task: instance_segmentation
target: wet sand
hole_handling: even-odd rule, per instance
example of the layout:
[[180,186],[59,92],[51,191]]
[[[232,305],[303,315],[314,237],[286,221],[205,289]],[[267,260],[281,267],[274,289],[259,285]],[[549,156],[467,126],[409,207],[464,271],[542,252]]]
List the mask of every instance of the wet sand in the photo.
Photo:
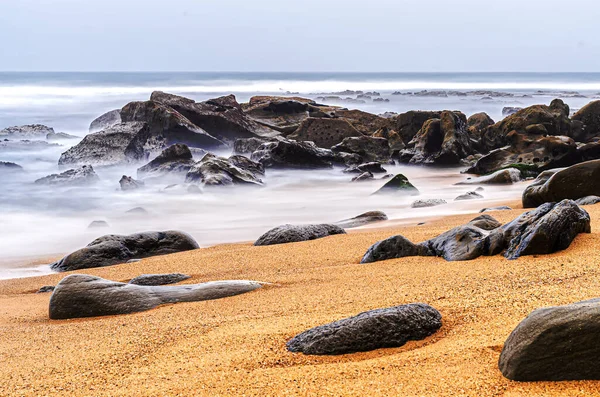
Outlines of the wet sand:
[[[123,282],[142,273],[184,272],[193,276],[186,284],[225,279],[252,279],[276,284],[256,291],[220,300],[170,305],[137,314],[86,319],[51,321],[47,318],[49,294],[34,294],[41,285],[55,284],[67,274],[0,281],[0,396],[94,396],[357,395],[429,396],[464,395],[483,396],[600,395],[600,381],[518,383],[503,378],[496,365],[505,338],[528,313],[538,307],[568,303],[600,296],[600,251],[600,205],[584,207],[592,217],[592,234],[580,235],[567,250],[550,255],[525,257],[511,262],[501,256],[485,257],[466,262],[447,262],[440,258],[404,258],[363,265],[358,263],[368,247],[376,241],[398,233],[414,241],[425,240],[473,218],[473,214],[428,221],[425,225],[361,230],[313,241],[257,248],[248,243],[224,245],[81,272]],[[296,334],[312,327],[372,309],[420,301],[436,307],[443,315],[443,328],[430,338],[406,346],[348,355],[322,357],[288,353],[284,343]],[[508,222],[524,210],[491,212],[500,222]],[[516,209],[519,203],[507,203]]]

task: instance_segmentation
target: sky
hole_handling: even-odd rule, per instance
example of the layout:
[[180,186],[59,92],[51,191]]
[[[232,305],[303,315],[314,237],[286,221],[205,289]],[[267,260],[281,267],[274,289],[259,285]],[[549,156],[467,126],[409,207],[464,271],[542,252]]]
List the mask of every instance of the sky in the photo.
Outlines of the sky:
[[244,71],[457,72],[600,72],[600,25],[597,21],[600,11],[600,0],[254,0],[0,0],[0,71]]

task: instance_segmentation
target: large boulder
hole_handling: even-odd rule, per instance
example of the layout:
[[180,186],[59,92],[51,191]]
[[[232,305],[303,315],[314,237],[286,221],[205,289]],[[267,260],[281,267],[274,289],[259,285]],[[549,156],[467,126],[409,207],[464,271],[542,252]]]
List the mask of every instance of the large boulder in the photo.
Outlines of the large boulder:
[[389,119],[393,124],[394,130],[398,132],[405,143],[409,142],[414,138],[418,131],[422,128],[424,123],[429,119],[440,118],[442,112],[436,111],[408,111],[410,112],[402,113]]
[[347,121],[359,132],[364,135],[373,135],[377,130],[384,129],[392,129],[394,124],[388,119],[380,116],[356,109],[351,110],[338,108],[338,109],[333,110],[332,114],[336,117],[341,118]]
[[419,195],[419,190],[409,181],[407,177],[402,174],[397,174],[391,179],[387,182],[378,190],[374,194],[383,194],[406,195]]
[[310,329],[292,338],[286,345],[290,352],[300,352],[310,355],[326,355],[343,354],[367,351],[383,348],[399,347],[412,340],[421,340],[435,333],[442,325],[442,316],[437,310],[421,302],[393,307],[373,310],[361,313],[355,316]]
[[315,143],[318,147],[325,148],[329,148],[341,142],[348,137],[354,137],[363,136],[349,122],[343,119],[334,118],[308,118],[300,124],[297,130],[286,137],[299,141],[310,141]]
[[97,238],[85,247],[70,254],[50,266],[54,271],[68,271],[91,268],[108,266],[126,262],[131,259],[142,258],[191,250],[199,248],[195,240],[187,234],[179,231],[167,231],[163,232],[149,232],[126,235],[107,235]]
[[335,224],[345,229],[350,228],[354,228],[363,226],[371,223],[383,221],[388,219],[387,215],[380,211],[370,211],[351,218],[336,222]]
[[348,137],[344,139],[339,143],[331,148],[331,150],[337,153],[343,152],[348,153],[353,153],[359,155],[363,161],[369,162],[380,161],[389,161],[391,153],[388,140],[384,138],[365,136],[358,136],[356,137]]
[[141,285],[150,286],[154,286],[172,284],[178,283],[185,280],[186,280],[192,277],[186,274],[178,273],[169,273],[167,274],[144,274],[136,277],[130,280],[129,284]]
[[205,155],[202,159],[191,167],[187,173],[185,179],[186,183],[200,182],[206,185],[218,186],[237,185],[245,184],[254,185],[262,185],[263,183],[259,176],[265,175],[263,165],[239,155],[232,156],[228,158],[218,157],[210,153]]
[[199,284],[180,286],[146,286],[116,282],[89,275],[75,274],[66,277],[56,286],[50,299],[49,308],[49,319],[64,319],[126,314],[148,310],[164,304],[169,304],[181,302],[192,302],[216,299],[242,294],[259,288],[263,285],[259,282],[243,280],[216,281]]
[[576,200],[591,195],[600,195],[600,160],[594,160],[574,165],[565,169],[548,170],[540,174],[535,181],[528,186],[524,191],[522,196],[522,200],[524,208],[529,208],[536,207],[547,202],[554,202],[566,199]]
[[156,178],[174,174],[181,174],[185,175],[192,167],[195,163],[193,156],[189,148],[183,144],[175,144],[162,151],[158,156],[147,164],[137,169],[137,175],[141,178]]
[[263,234],[254,244],[256,246],[261,246],[305,241],[312,240],[338,234],[346,234],[345,230],[339,226],[331,224],[319,224],[297,225],[286,224],[272,229]]
[[384,138],[388,140],[388,144],[390,152],[391,152],[392,156],[396,156],[399,152],[405,148],[405,144],[400,134],[394,130],[387,127],[383,127],[378,130],[374,132],[371,136],[375,138]]
[[572,120],[581,123],[581,128],[573,130],[570,136],[577,142],[588,142],[595,138],[600,137],[600,99],[589,103],[583,107],[573,115]]
[[78,168],[68,170],[59,174],[53,174],[39,179],[35,181],[36,184],[41,185],[68,186],[84,186],[94,184],[98,182],[99,178],[91,165],[85,165]]
[[522,179],[521,171],[515,168],[509,168],[505,169],[499,170],[491,174],[479,177],[472,178],[468,178],[467,180],[456,183],[456,185],[464,185],[487,184],[512,184],[521,181]]
[[600,367],[598,363],[598,341],[600,333],[600,299],[593,299],[562,306],[548,307],[535,310],[524,319],[512,332],[504,344],[499,360],[498,366],[503,375],[509,379],[517,381],[552,381],[575,380],[600,380]]
[[103,114],[92,121],[89,127],[89,132],[91,133],[106,129],[116,124],[121,123],[121,115],[120,113],[121,109],[115,109]]
[[44,125],[38,124],[32,124],[30,125],[14,126],[5,128],[0,130],[0,139],[29,140],[42,139],[46,139],[46,136],[50,133],[54,133],[54,129],[50,127]]
[[330,168],[335,164],[359,164],[361,160],[360,156],[340,153],[335,153],[330,150],[317,147],[313,142],[301,142],[280,138],[274,141],[262,143],[251,155],[251,159],[262,164],[267,168],[284,168],[307,169]]

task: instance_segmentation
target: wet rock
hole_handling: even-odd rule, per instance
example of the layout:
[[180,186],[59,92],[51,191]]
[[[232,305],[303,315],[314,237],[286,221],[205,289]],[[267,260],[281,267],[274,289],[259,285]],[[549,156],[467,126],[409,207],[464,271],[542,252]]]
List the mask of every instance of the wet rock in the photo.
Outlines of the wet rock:
[[418,195],[419,193],[418,189],[413,185],[410,182],[403,174],[397,174],[391,179],[387,182],[378,190],[373,194],[390,194],[413,195]]
[[384,129],[388,129],[393,127],[393,123],[389,120],[380,116],[356,109],[349,110],[345,109],[335,108],[332,113],[334,117],[343,119],[349,122],[357,131],[366,136],[372,136],[377,130]]
[[418,131],[422,128],[424,123],[429,119],[440,118],[442,112],[436,111],[411,111],[404,113],[402,113],[390,119],[393,123],[395,131],[399,133],[404,143],[410,142],[414,138]]
[[351,182],[359,182],[364,181],[373,180],[374,178],[373,174],[370,172],[364,172],[353,178],[352,177]]
[[346,138],[338,144],[332,147],[331,150],[337,153],[341,152],[352,153],[359,155],[363,161],[368,162],[388,161],[390,157],[390,148],[387,139],[383,138],[370,137],[366,136],[361,136],[359,137],[352,137]]
[[103,114],[92,121],[89,127],[89,132],[91,133],[106,129],[116,124],[121,123],[121,117],[120,113],[121,109],[115,109]]
[[522,196],[522,200],[524,208],[533,208],[547,202],[554,202],[566,199],[571,199],[575,200],[592,195],[600,195],[600,160],[594,160],[574,165],[565,169],[549,170],[544,172],[538,176],[538,178],[525,189]]
[[276,141],[276,139],[258,138],[239,138],[241,139],[236,139],[233,146],[235,154],[239,154],[244,155],[248,154],[250,155],[260,147],[263,143],[268,142]]
[[504,256],[509,259],[515,259],[524,255],[547,254],[566,249],[578,234],[591,232],[590,219],[589,214],[570,200],[564,200],[558,203],[546,203],[531,211],[525,213],[503,227],[503,232],[508,245]]
[[503,107],[502,111],[502,115],[505,117],[512,115],[523,109],[524,108],[518,107]]
[[111,315],[126,314],[148,310],[164,304],[183,302],[191,302],[215,299],[242,294],[259,288],[263,285],[259,282],[242,280],[218,281],[199,284],[179,286],[145,286],[116,282],[89,275],[74,274],[66,277],[57,285],[50,299],[49,310],[49,319],[63,319]]
[[137,169],[137,174],[139,178],[160,178],[169,175],[185,175],[192,167],[195,163],[192,153],[186,145],[182,144],[174,144],[163,151],[158,156],[147,164]]
[[575,200],[576,205],[592,205],[600,202],[600,196],[591,195],[590,196],[586,196],[579,199]]
[[552,381],[575,380],[600,380],[600,367],[596,364],[598,360],[597,347],[597,340],[600,327],[600,299],[593,299],[562,306],[548,307],[535,310],[526,317],[512,332],[504,344],[498,365],[501,372],[506,378],[517,381]]
[[497,207],[492,207],[484,208],[479,211],[479,213],[482,213],[492,211],[513,210],[512,209],[512,208],[508,206],[495,206]]
[[102,220],[94,220],[89,224],[87,228],[90,229],[104,228],[108,228],[109,226],[109,225],[106,221]]
[[370,247],[363,257],[360,263],[370,263],[383,260],[407,257],[412,256],[431,256],[435,255],[426,246],[419,244],[415,244],[404,237],[400,235],[396,235],[376,243]]
[[42,286],[36,293],[45,293],[54,291],[55,287],[56,286],[47,285],[46,286]]
[[136,277],[130,280],[128,284],[142,285],[149,286],[157,286],[161,285],[174,284],[191,278],[191,276],[185,274],[179,273],[171,273],[167,274],[144,274]]
[[405,148],[405,144],[400,134],[394,130],[390,128],[385,127],[375,131],[372,135],[372,137],[379,138],[383,138],[388,140],[388,145],[392,156],[396,155]]
[[316,146],[323,148],[329,148],[341,142],[348,137],[354,137],[363,136],[347,121],[342,119],[320,118],[308,118],[302,122],[296,131],[292,134],[288,135],[288,139],[293,139],[299,141],[309,141],[314,142]]
[[370,211],[359,215],[355,217],[336,222],[335,224],[345,229],[350,228],[360,227],[371,223],[383,221],[388,219],[387,215],[380,211]]
[[259,238],[254,244],[256,246],[261,246],[279,244],[312,240],[338,234],[345,234],[344,229],[339,226],[331,224],[320,224],[296,225],[286,224],[275,228],[268,231]]
[[212,154],[207,154],[187,172],[185,180],[186,183],[201,182],[206,185],[213,186],[222,185],[220,186],[247,184],[254,185],[262,185],[263,183],[259,177],[265,174],[262,164],[253,161],[241,156],[232,156],[228,159],[216,156]]
[[144,187],[145,185],[143,181],[133,179],[133,178],[129,176],[123,175],[119,182],[122,191],[127,191],[136,190]]
[[53,174],[39,179],[35,181],[36,184],[41,185],[64,186],[84,186],[94,184],[98,182],[99,178],[91,165],[85,165],[78,168],[68,170],[59,174]]
[[369,163],[364,163],[346,168],[343,172],[348,173],[362,173],[367,172],[374,173],[385,173],[387,172],[379,162],[371,162]]
[[51,132],[46,135],[46,140],[51,141],[70,140],[74,139],[78,139],[81,137],[73,135],[61,132],[57,133],[53,132]]
[[23,167],[15,163],[9,162],[0,161],[0,174],[5,174],[10,173],[21,172],[23,171]]
[[[343,153],[335,153],[330,150],[319,148],[312,142],[301,142],[280,138],[279,140],[263,143],[251,156],[251,160],[262,163],[265,168],[283,168],[308,169],[331,168],[334,163],[345,164]],[[355,164],[360,162],[360,156],[357,161],[353,160]]]
[[430,306],[422,303],[414,303],[405,305],[367,311],[354,316],[307,330],[288,341],[286,345],[290,352],[300,352],[310,355],[326,355],[343,354],[373,350],[383,348],[399,347],[412,340],[421,340],[435,333],[442,325],[442,316],[437,310]]
[[297,97],[257,96],[252,97],[247,105],[242,105],[244,111],[247,116],[258,123],[277,131],[287,134],[294,132],[300,125],[305,120],[310,117],[325,117],[332,108],[323,105],[319,105],[313,100],[305,98]]
[[492,118],[484,112],[479,112],[481,113],[476,113],[472,115],[467,119],[467,123],[469,131],[472,135],[478,136],[488,127],[494,124],[494,122]]
[[187,234],[179,231],[167,231],[163,232],[149,232],[126,235],[106,235],[96,239],[85,247],[70,254],[50,266],[54,271],[67,271],[108,266],[123,263],[132,258],[143,258],[180,252],[200,248],[195,240]]
[[512,184],[518,182],[522,180],[521,171],[515,168],[509,168],[501,170],[492,173],[492,174],[474,178],[470,178],[464,181],[458,183],[455,185],[463,185],[486,184]]
[[440,205],[447,204],[446,200],[440,199],[421,199],[413,202],[411,205],[412,208],[420,208],[431,207]]
[[455,198],[455,201],[467,200],[476,199],[480,199],[484,197],[480,194],[474,191],[471,191],[464,194],[460,195]]
[[44,125],[38,124],[30,124],[32,125],[13,126],[5,128],[0,130],[0,139],[23,140],[41,139],[45,139],[49,133],[54,133],[54,129],[50,127]]
[[594,101],[587,104],[573,115],[572,120],[576,122],[581,123],[579,128],[575,129],[570,135],[576,142],[590,142],[592,139],[600,137],[600,101]]
[[146,215],[150,214],[148,212],[145,208],[141,207],[135,207],[131,209],[130,209],[125,212],[126,214],[137,215]]

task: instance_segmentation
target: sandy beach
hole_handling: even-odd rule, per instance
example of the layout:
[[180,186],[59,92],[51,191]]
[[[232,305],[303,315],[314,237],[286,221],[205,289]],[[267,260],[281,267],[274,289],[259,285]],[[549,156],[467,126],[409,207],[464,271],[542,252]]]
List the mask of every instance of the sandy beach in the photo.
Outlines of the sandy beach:
[[[577,395],[600,394],[600,381],[517,383],[504,378],[496,366],[505,338],[528,313],[539,307],[564,304],[599,296],[598,244],[600,221],[600,205],[584,207],[592,217],[592,234],[580,234],[567,250],[550,255],[528,256],[510,262],[501,256],[483,257],[467,262],[447,262],[440,258],[413,257],[360,265],[359,260],[371,243],[398,233],[414,241],[422,241],[473,218],[475,214],[446,217],[423,225],[356,231],[313,241],[255,248],[249,243],[225,245],[143,260],[139,262],[89,270],[81,272],[123,282],[142,273],[184,272],[193,276],[186,284],[225,279],[251,279],[274,284],[253,292],[220,300],[170,305],[137,314],[84,319],[53,321],[48,319],[49,294],[35,294],[41,285],[54,285],[68,273],[0,282],[0,396],[82,396],[353,395],[437,396],[444,395],[502,396]],[[293,354],[285,349],[286,341],[304,330],[367,310],[421,301],[437,308],[443,315],[443,329],[424,341],[410,342],[402,347],[347,355],[322,357]],[[490,212],[500,222],[508,222],[524,210]],[[518,209],[519,203],[507,203]]]

